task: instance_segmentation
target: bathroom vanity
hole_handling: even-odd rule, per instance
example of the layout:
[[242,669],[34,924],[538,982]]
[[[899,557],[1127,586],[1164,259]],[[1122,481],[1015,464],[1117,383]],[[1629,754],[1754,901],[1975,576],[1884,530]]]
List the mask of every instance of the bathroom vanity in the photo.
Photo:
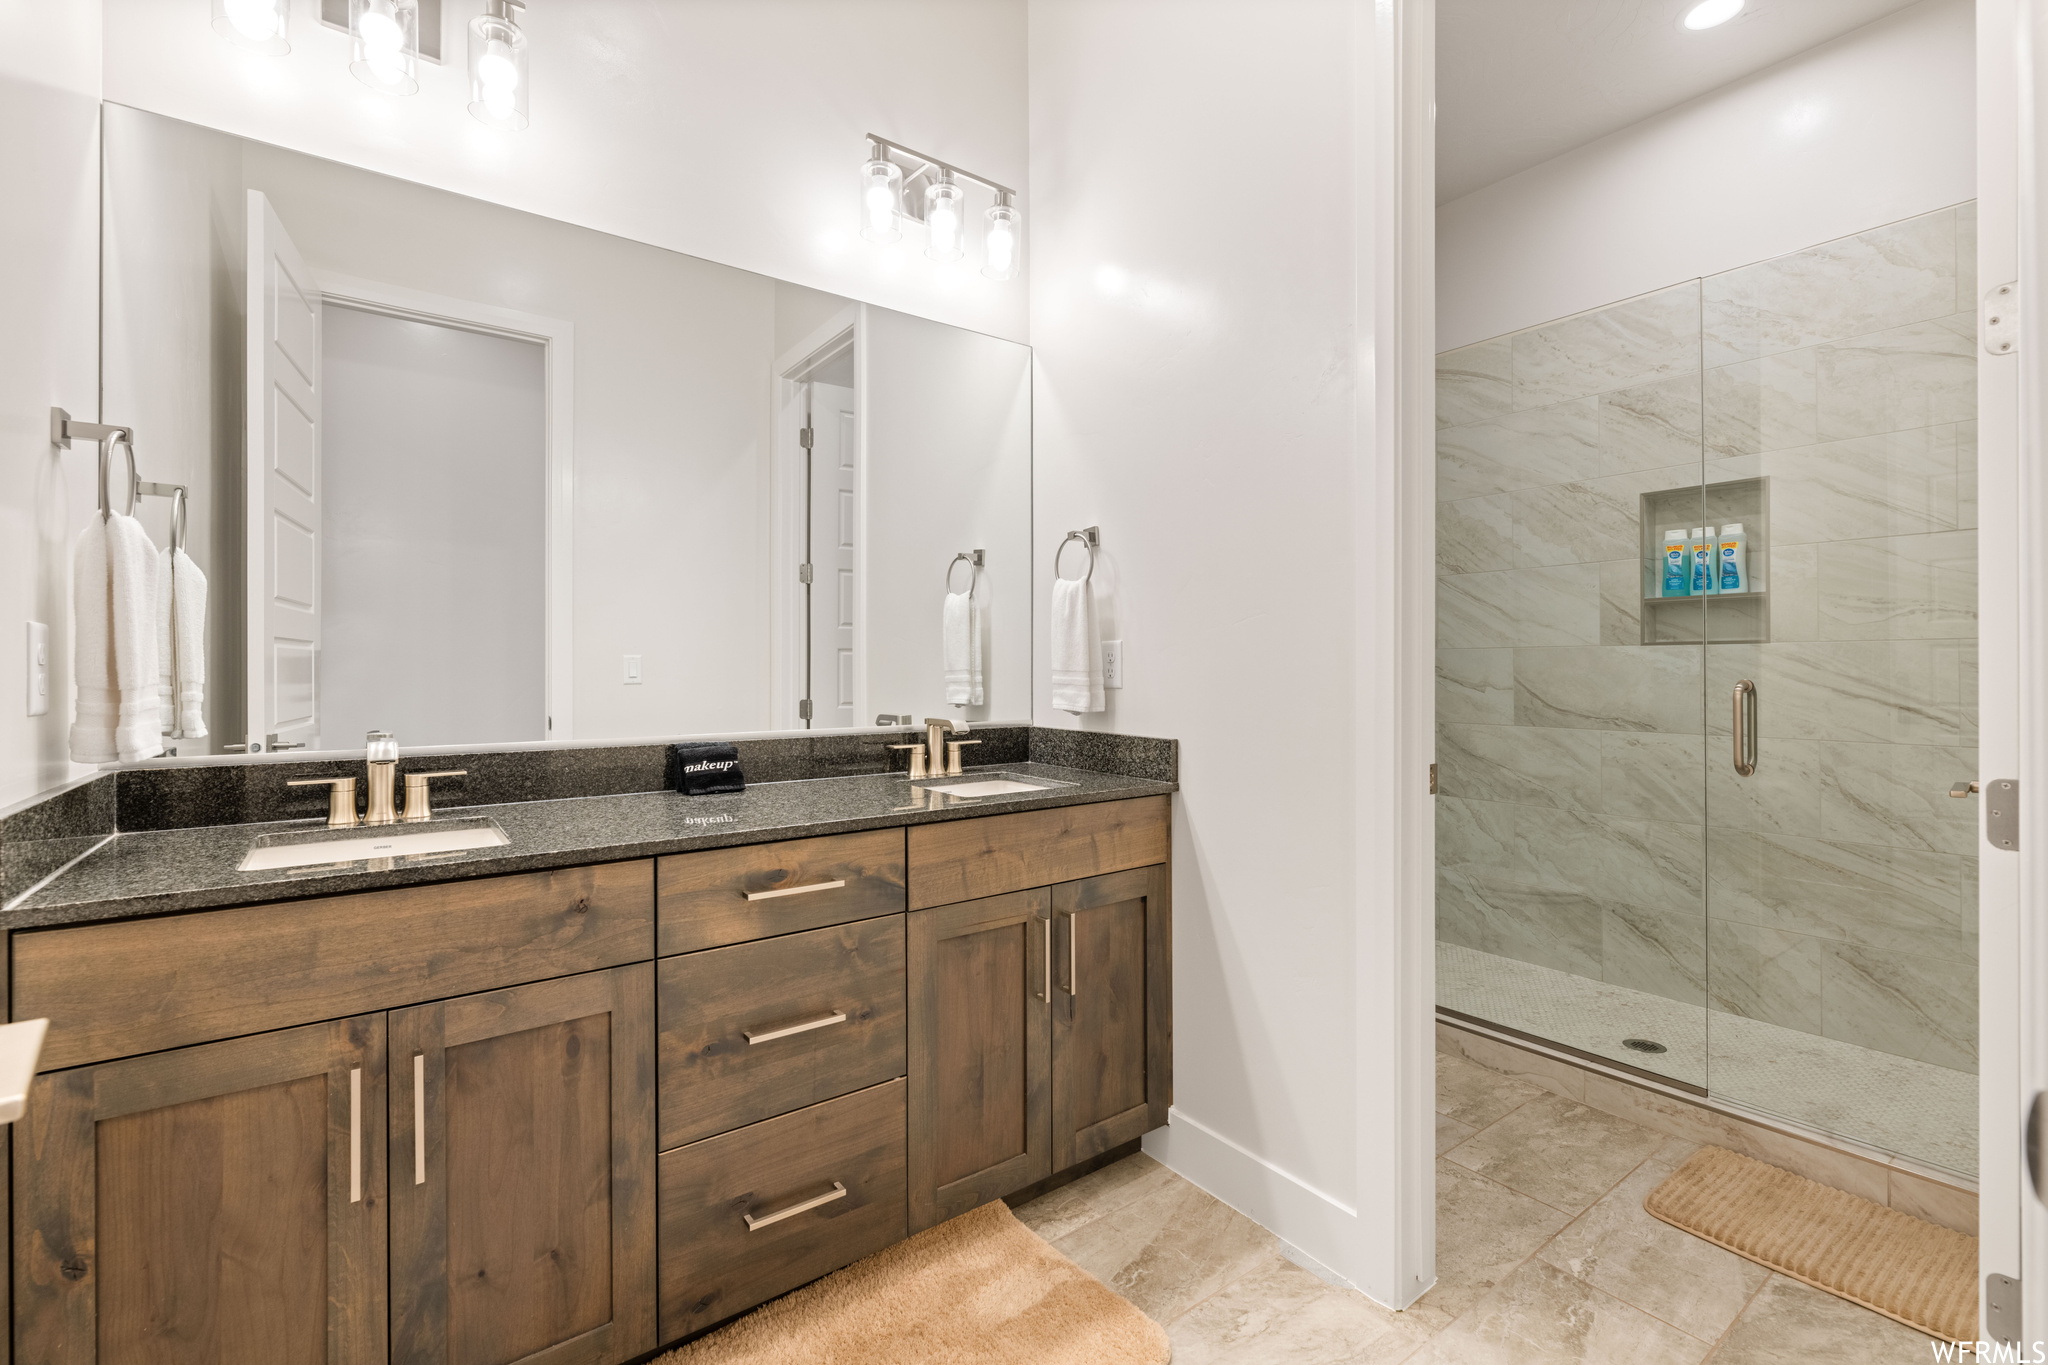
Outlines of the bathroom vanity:
[[1072,784],[1010,800],[905,806],[902,775],[773,784],[731,797],[628,796],[498,807],[509,845],[452,861],[324,878],[271,873],[186,892],[151,883],[246,838],[246,827],[157,833],[101,867],[107,899],[73,897],[14,912],[55,922],[10,932],[10,1017],[52,1020],[27,1116],[13,1131],[13,1359],[50,1363],[138,1359],[175,1338],[174,1358],[583,1364],[625,1361],[716,1323],[958,1213],[1087,1162],[1165,1123],[1171,1096],[1170,784],[1022,764]]

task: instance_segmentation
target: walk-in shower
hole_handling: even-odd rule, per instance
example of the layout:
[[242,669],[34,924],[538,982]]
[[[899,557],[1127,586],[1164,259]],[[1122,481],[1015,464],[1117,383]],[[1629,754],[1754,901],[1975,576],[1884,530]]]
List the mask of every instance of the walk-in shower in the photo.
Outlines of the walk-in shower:
[[[1438,372],[1438,1003],[1443,1010],[1627,1066],[1698,1093],[1973,1177],[1976,1159],[1976,798],[1948,794],[1976,776],[1975,205],[1965,203],[1441,354]],[[1669,533],[1716,556],[1735,545],[1747,582],[1665,578]]]

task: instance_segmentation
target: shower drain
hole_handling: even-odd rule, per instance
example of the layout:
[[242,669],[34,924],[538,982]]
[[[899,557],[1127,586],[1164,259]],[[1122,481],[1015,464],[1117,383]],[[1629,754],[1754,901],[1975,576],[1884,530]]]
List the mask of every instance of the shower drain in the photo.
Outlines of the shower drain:
[[1625,1038],[1623,1042],[1623,1046],[1637,1052],[1649,1054],[1662,1054],[1668,1052],[1667,1046],[1653,1040],[1641,1038]]

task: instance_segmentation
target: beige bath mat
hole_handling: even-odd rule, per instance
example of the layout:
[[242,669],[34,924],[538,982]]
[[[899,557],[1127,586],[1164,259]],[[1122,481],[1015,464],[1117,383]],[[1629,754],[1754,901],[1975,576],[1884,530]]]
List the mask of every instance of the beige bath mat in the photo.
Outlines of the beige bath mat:
[[999,1202],[992,1202],[856,1263],[660,1358],[654,1365],[1043,1365],[1163,1365],[1171,1355],[1165,1330],[1028,1230]]
[[1718,1147],[1702,1148],[1646,1196],[1643,1207],[1654,1217],[1770,1268],[1947,1341],[1974,1340],[1977,1326],[1977,1240]]

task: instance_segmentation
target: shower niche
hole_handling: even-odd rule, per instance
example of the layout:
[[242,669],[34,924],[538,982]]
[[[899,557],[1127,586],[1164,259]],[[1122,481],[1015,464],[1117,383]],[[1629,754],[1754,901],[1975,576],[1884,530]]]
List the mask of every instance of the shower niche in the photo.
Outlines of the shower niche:
[[[1640,496],[1639,523],[1641,574],[1640,642],[1646,645],[1765,642],[1769,639],[1769,518],[1768,477],[1758,477],[1648,491]],[[1663,534],[1671,528],[1721,528],[1733,525],[1742,527],[1747,580],[1744,591],[1665,595]],[[1691,562],[1688,558],[1687,573],[1689,590]]]

